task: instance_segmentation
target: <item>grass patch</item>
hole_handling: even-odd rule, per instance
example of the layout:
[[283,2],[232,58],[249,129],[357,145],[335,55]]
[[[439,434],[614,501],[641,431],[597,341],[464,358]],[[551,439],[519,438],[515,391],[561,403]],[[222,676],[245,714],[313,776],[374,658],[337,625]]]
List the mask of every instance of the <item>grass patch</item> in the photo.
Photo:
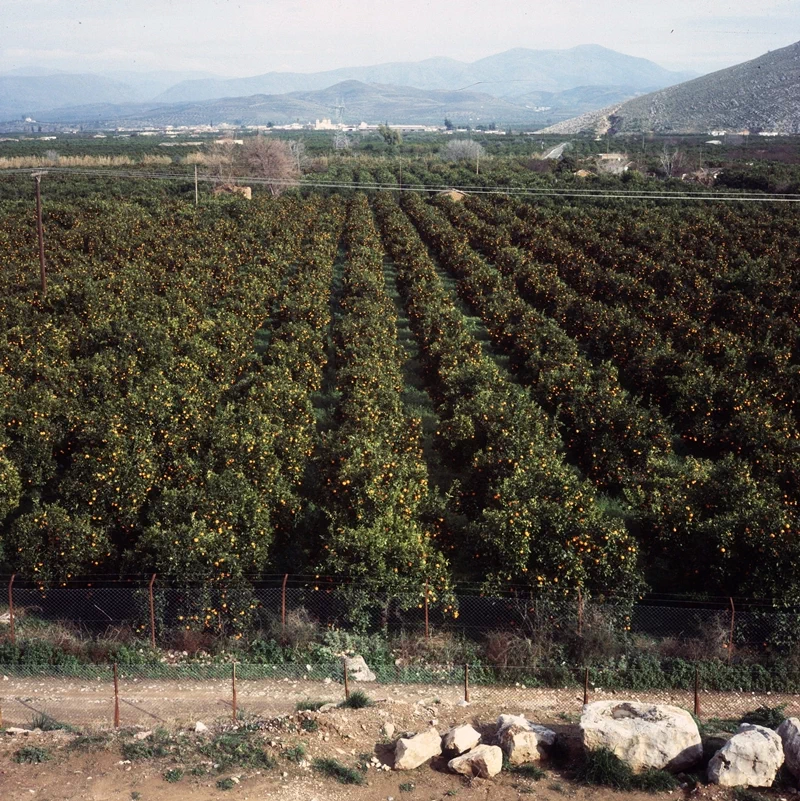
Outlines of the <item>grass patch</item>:
[[198,751],[218,765],[219,772],[224,772],[234,767],[241,767],[267,769],[273,769],[277,764],[276,759],[265,751],[263,745],[257,738],[253,732],[239,730],[230,732],[218,734],[214,739],[199,746]]
[[634,774],[633,779],[633,788],[652,793],[669,791],[677,789],[680,785],[676,777],[667,771],[655,769],[650,769],[639,774]]
[[507,769],[510,773],[536,781],[540,780],[546,776],[546,772],[541,768],[534,764],[524,764],[520,765],[509,765]]
[[315,732],[319,730],[319,723],[314,719],[308,718],[302,720],[300,724],[300,728],[304,731],[309,732]]
[[347,699],[338,705],[340,708],[359,709],[372,706],[374,703],[370,697],[362,690],[356,690],[351,693]]
[[314,760],[313,767],[316,771],[328,777],[333,778],[343,784],[361,785],[365,781],[362,773],[355,769],[346,766],[337,760],[332,758],[320,758]]
[[294,709],[299,712],[302,711],[317,711],[328,702],[327,701],[310,699],[304,699],[297,702]]
[[305,758],[307,751],[305,743],[299,743],[291,747],[287,748],[282,751],[282,755],[288,760],[295,763],[299,763]]
[[216,787],[220,790],[226,791],[234,788],[236,784],[233,779],[229,777],[225,777],[217,780]]
[[131,740],[122,744],[122,752],[123,758],[133,761],[162,758],[172,754],[177,745],[177,741],[164,729],[158,728],[144,740]]
[[110,735],[106,734],[89,734],[79,736],[69,744],[69,748],[73,750],[86,751],[95,751],[106,748],[110,745],[112,739]]
[[19,764],[37,764],[49,761],[52,757],[51,753],[47,749],[37,746],[25,746],[16,751],[13,756],[13,760]]
[[744,787],[736,787],[734,789],[733,796],[735,801],[769,801],[769,797],[750,788]]
[[399,785],[399,792],[412,792],[415,788],[415,784],[412,782],[406,782]]
[[184,772],[182,768],[174,768],[167,770],[164,774],[164,780],[170,783],[175,783],[180,781],[184,777]]
[[640,790],[648,792],[658,792],[676,789],[679,785],[677,779],[666,771],[651,769],[636,775],[630,767],[608,749],[598,749],[588,753],[583,763],[576,773],[575,779],[583,784],[610,787],[621,790]]
[[31,719],[30,726],[31,729],[38,729],[42,731],[57,731],[61,730],[65,731],[74,732],[74,728],[68,724],[59,721],[44,713],[39,713]]
[[786,704],[782,704],[776,707],[771,707],[763,705],[754,710],[747,712],[741,717],[739,722],[757,725],[772,729],[776,729],[786,719]]

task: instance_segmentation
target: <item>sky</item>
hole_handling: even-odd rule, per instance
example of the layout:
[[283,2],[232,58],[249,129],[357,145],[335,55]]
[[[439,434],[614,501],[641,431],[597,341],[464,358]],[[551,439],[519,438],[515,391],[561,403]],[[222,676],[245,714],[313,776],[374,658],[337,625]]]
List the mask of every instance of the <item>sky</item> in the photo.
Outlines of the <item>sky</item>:
[[515,47],[558,49],[594,43],[631,55],[650,59],[664,67],[705,73],[753,58],[800,39],[800,0],[495,0],[250,0],[0,0],[0,72],[31,67],[87,72],[114,70],[195,70],[227,76],[248,76],[276,70],[305,72],[394,61],[414,61],[441,55],[469,62]]

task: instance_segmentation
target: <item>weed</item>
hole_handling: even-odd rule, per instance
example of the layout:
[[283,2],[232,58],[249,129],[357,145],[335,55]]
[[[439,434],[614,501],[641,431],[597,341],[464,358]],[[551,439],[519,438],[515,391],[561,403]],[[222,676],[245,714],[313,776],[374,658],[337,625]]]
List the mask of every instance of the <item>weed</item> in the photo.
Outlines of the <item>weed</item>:
[[175,783],[179,781],[183,778],[184,772],[182,768],[174,768],[167,770],[164,774],[164,780],[170,783]]
[[740,719],[740,723],[746,723],[758,725],[775,730],[783,722],[786,717],[785,713],[786,705],[782,704],[776,707],[771,707],[763,705],[744,714]]
[[444,796],[449,797],[456,796],[458,793],[458,791],[454,789],[450,789],[444,793]]
[[356,690],[351,693],[347,699],[339,704],[339,708],[359,709],[371,706],[375,703],[368,697],[364,691],[360,690]]
[[308,718],[302,720],[300,725],[301,729],[307,732],[314,732],[318,731],[319,727],[319,723],[314,719]]
[[236,782],[230,777],[226,777],[217,780],[216,785],[219,790],[227,791],[232,789],[236,786]]
[[63,730],[73,732],[74,728],[68,724],[59,721],[44,713],[39,713],[32,718],[30,725],[30,729],[38,729],[42,731],[54,731]]
[[763,794],[756,791],[750,788],[742,787],[738,787],[734,789],[733,796],[735,801],[769,801],[769,798]]
[[131,791],[131,801],[139,801],[141,798],[141,793],[138,791]]
[[304,743],[299,743],[294,746],[283,750],[282,755],[288,760],[295,763],[301,762],[307,753],[306,747]]
[[230,732],[219,734],[211,741],[201,744],[199,748],[200,753],[217,763],[219,772],[223,772],[235,766],[266,769],[273,769],[276,765],[276,759],[266,752],[260,742],[256,741],[252,732],[248,731],[237,730]]
[[122,743],[122,750],[123,758],[133,761],[147,759],[153,759],[166,757],[172,753],[177,743],[165,729],[159,728],[144,740],[135,740]]
[[633,776],[633,787],[640,790],[653,793],[673,790],[679,788],[679,783],[675,776],[663,770],[654,769],[650,769]]
[[36,746],[24,746],[14,753],[13,758],[16,763],[23,764],[38,764],[49,760],[53,757],[48,750],[44,748]]
[[328,702],[327,701],[307,699],[304,699],[296,703],[295,710],[299,712],[302,711],[316,711]]
[[576,779],[581,783],[591,785],[607,786],[622,790],[632,789],[633,784],[633,770],[608,749],[602,748],[590,751],[576,773]]
[[69,748],[73,750],[93,751],[107,748],[111,741],[111,737],[107,734],[91,734],[78,737],[70,743]]
[[347,767],[337,760],[332,758],[321,758],[313,760],[313,768],[319,772],[329,777],[334,778],[342,784],[350,784],[361,785],[364,781],[363,775],[356,769]]
[[549,789],[555,792],[562,794],[566,794],[567,792],[566,788],[560,782],[556,781],[555,782],[551,782],[548,786]]
[[415,784],[412,782],[406,782],[399,785],[400,792],[412,792],[415,788]]
[[526,764],[509,766],[508,771],[517,775],[528,778],[534,781],[538,781],[546,776],[545,771],[535,764]]

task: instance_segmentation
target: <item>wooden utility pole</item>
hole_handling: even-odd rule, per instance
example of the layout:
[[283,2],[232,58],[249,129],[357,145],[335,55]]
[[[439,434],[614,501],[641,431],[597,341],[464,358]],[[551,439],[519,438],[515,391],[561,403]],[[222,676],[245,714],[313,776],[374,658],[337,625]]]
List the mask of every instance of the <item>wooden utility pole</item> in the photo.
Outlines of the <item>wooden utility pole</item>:
[[47,290],[46,265],[45,259],[43,229],[42,217],[41,194],[40,188],[41,178],[44,173],[32,173],[35,183],[37,223],[37,229],[40,269],[40,276],[42,297],[46,296]]
[[199,198],[198,189],[198,173],[197,166],[195,163],[194,170],[194,176],[195,198],[195,204],[197,207]]

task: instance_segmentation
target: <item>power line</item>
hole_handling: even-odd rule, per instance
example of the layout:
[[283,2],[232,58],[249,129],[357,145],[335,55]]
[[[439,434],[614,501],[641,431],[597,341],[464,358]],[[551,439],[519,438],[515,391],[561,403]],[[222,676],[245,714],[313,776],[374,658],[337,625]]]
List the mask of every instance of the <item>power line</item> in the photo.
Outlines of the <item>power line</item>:
[[[236,176],[236,180],[258,185],[327,189],[343,189],[357,191],[385,191],[422,193],[453,190],[474,194],[528,197],[555,197],[601,199],[742,202],[773,203],[800,203],[800,194],[784,193],[769,194],[746,192],[672,192],[665,190],[583,189],[568,187],[514,187],[495,185],[486,186],[463,184],[414,184],[403,186],[394,183],[305,180],[298,181],[266,178],[257,176]],[[165,173],[59,167],[48,167],[48,172],[55,174],[121,178],[141,180],[193,181],[193,176],[188,173]],[[0,175],[33,174],[37,168],[13,168],[0,171]],[[219,183],[218,179],[208,176],[198,176],[198,180],[207,183]]]

